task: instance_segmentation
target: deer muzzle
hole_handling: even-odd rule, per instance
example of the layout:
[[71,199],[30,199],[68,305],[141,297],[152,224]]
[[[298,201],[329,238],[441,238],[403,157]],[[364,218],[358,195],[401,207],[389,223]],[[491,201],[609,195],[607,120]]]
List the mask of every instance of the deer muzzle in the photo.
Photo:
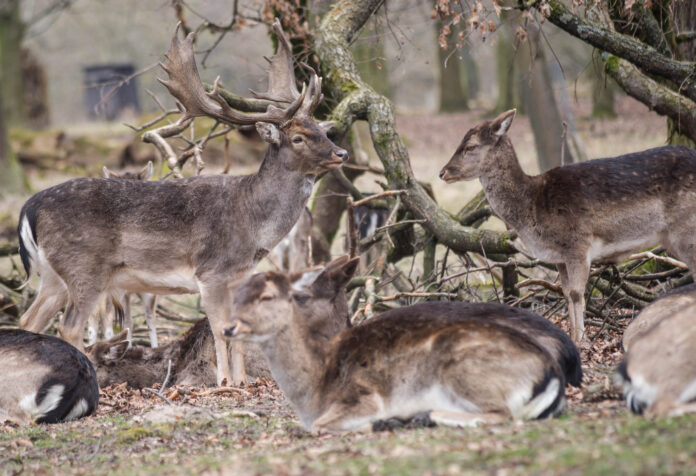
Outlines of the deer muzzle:
[[338,168],[344,164],[348,159],[349,155],[347,151],[343,149],[336,149],[332,150],[330,158],[327,162],[326,160],[323,165],[330,169],[334,169]]

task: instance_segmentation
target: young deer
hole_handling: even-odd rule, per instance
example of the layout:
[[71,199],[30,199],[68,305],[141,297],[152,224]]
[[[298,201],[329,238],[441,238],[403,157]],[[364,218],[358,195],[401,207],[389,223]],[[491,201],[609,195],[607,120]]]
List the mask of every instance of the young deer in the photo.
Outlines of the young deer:
[[[200,293],[214,335],[218,383],[240,384],[245,381],[243,354],[236,342],[231,375],[226,342],[222,334],[227,314],[228,286],[246,275],[288,233],[299,217],[311,193],[317,175],[341,166],[349,154],[329,140],[323,128],[311,116],[321,99],[321,82],[315,74],[301,93],[296,87],[289,43],[277,20],[274,24],[279,46],[270,66],[269,92],[258,97],[288,104],[285,109],[270,105],[265,113],[246,113],[231,108],[216,89],[207,93],[198,75],[193,52],[193,33],[182,42],[175,31],[164,68],[170,78],[163,83],[184,108],[184,114],[177,124],[183,127],[197,116],[209,116],[227,124],[254,124],[269,148],[258,172],[247,176],[211,175],[164,181],[115,180],[82,178],[72,180],[38,193],[29,199],[22,209],[19,222],[20,254],[27,273],[36,270],[41,277],[41,285],[35,301],[19,321],[23,328],[38,331],[67,303],[67,308],[59,328],[60,335],[80,349],[86,320],[101,297],[115,289],[158,294]],[[164,148],[171,148],[162,138],[173,133],[170,126],[145,133],[146,138]]]
[[[95,365],[100,387],[125,382],[136,388],[149,387],[165,378],[169,361],[172,362],[170,382],[174,384],[195,385],[211,385],[216,383],[216,362],[212,332],[208,319],[202,319],[191,327],[183,336],[157,349],[140,346],[129,346],[124,332],[104,342],[99,342],[87,348],[86,353]],[[359,258],[349,259],[345,256],[332,261],[324,268],[306,270],[293,276],[299,289],[295,298],[307,321],[310,333],[319,341],[326,341],[349,326],[349,314],[345,292],[345,286],[354,274]],[[246,348],[246,367],[251,377],[271,378],[264,358],[258,347],[251,345]]]
[[95,371],[88,358],[71,345],[55,337],[37,334],[21,330],[0,330],[0,420],[9,419],[16,422],[54,423],[76,419],[92,414],[98,405],[99,393]]
[[479,124],[467,132],[453,156],[439,175],[447,183],[479,178],[489,203],[498,216],[513,227],[536,258],[557,265],[569,309],[572,339],[578,342],[584,337],[584,293],[591,262],[617,262],[634,252],[659,242],[694,269],[696,265],[696,250],[692,238],[696,232],[696,217],[693,212],[696,198],[696,150],[684,147],[662,147],[612,158],[600,159],[555,168],[537,176],[529,176],[521,169],[511,142],[506,135],[516,111],[512,109],[491,120]]
[[512,328],[484,319],[455,320],[401,310],[383,314],[358,326],[345,330],[328,342],[313,338],[307,323],[295,301],[294,281],[286,275],[270,272],[255,275],[233,292],[233,311],[225,334],[233,338],[258,343],[267,359],[273,377],[295,407],[304,426],[314,431],[337,431],[362,429],[381,419],[412,416],[421,412],[429,412],[431,420],[445,424],[470,425],[480,421],[499,421],[504,414],[517,418],[542,418],[554,415],[563,409],[565,402],[563,374],[552,357],[533,340]]
[[666,295],[645,308],[626,330],[623,343],[626,350],[624,359],[617,369],[616,380],[623,388],[628,407],[635,413],[651,416],[668,416],[696,412],[696,283]]
[[[131,309],[131,301],[133,293],[118,290],[105,300],[105,305],[100,307],[99,312],[91,314],[88,320],[88,345],[96,344],[100,323],[106,340],[110,339],[114,336],[113,332],[114,322],[121,308],[123,321],[122,326],[128,330],[128,341],[132,339],[133,323]],[[156,295],[148,293],[139,293],[139,297],[145,313],[151,347],[158,347],[158,340],[155,320],[156,302]],[[107,167],[103,167],[104,178],[138,180],[149,180],[153,172],[153,164],[150,160],[145,167],[137,172],[124,172],[120,173],[109,170]]]

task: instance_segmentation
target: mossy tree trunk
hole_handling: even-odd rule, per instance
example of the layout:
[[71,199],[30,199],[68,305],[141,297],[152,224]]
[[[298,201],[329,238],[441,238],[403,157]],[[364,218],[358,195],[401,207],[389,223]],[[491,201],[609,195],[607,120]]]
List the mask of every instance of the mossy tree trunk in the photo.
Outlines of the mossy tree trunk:
[[315,50],[320,59],[327,90],[339,103],[334,109],[332,117],[343,130],[347,130],[354,120],[364,119],[369,122],[372,142],[385,170],[385,175],[389,188],[393,190],[403,190],[402,203],[416,218],[425,220],[422,226],[440,242],[458,252],[481,251],[482,246],[488,253],[513,253],[517,251],[510,242],[511,234],[470,228],[461,225],[437,205],[415,179],[410,163],[408,153],[396,129],[393,107],[387,98],[379,94],[369,85],[363,81],[348,46],[360,29],[376,10],[384,4],[383,0],[343,0],[335,3],[330,12],[325,15],[315,37]]
[[4,118],[7,126],[22,125],[25,121],[25,110],[23,102],[24,95],[22,78],[21,47],[25,28],[20,16],[20,0],[2,0],[0,6],[0,95],[4,104]]
[[3,112],[2,105],[2,97],[0,97],[0,196],[8,194],[21,192],[25,190],[25,182],[21,168],[9,142],[7,131],[7,126]]

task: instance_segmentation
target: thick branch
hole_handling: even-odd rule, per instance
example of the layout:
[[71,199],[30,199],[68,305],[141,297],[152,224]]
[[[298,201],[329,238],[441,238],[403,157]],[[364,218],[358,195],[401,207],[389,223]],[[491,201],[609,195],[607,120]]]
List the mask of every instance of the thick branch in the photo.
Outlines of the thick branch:
[[696,100],[696,70],[693,63],[673,60],[663,55],[656,49],[632,37],[614,31],[575,15],[572,11],[558,0],[550,0],[551,10],[549,19],[553,24],[570,34],[595,47],[629,61],[646,73],[659,76],[680,85],[680,89],[691,99]]
[[645,104],[655,111],[672,119],[675,127],[678,132],[687,136],[696,142],[696,103],[648,77],[630,63],[608,54],[604,53],[603,57],[605,70],[622,88],[626,93]]
[[401,189],[407,191],[402,196],[403,203],[416,218],[427,220],[422,224],[441,243],[459,252],[480,251],[482,245],[489,253],[515,253],[515,249],[509,240],[510,234],[470,228],[462,226],[432,200],[414,177],[407,150],[396,130],[393,109],[390,102],[362,81],[349,48],[349,42],[373,12],[382,5],[383,0],[344,0],[335,4],[331,11],[325,16],[315,38],[316,52],[320,59],[327,86],[333,96],[340,101],[331,118],[340,122],[341,128],[347,128],[354,119],[364,117],[369,121],[371,134],[375,149],[385,169],[385,176],[391,189]]

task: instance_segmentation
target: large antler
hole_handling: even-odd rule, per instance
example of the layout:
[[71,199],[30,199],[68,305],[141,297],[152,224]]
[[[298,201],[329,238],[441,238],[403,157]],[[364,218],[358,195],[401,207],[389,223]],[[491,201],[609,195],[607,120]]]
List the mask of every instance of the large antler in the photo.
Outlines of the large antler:
[[272,59],[265,58],[270,62],[268,91],[264,93],[251,92],[256,98],[289,104],[284,108],[268,105],[266,112],[243,112],[231,107],[219,92],[220,78],[216,78],[212,90],[207,93],[199,76],[193,50],[194,33],[190,33],[183,41],[179,39],[179,23],[176,28],[169,49],[165,54],[168,63],[159,65],[168,73],[168,80],[158,79],[178,101],[183,114],[177,122],[143,133],[143,141],[155,144],[176,176],[181,176],[180,168],[188,157],[195,155],[202,169],[202,162],[199,158],[201,146],[194,145],[187,157],[178,160],[172,148],[164,138],[180,134],[191,122],[194,117],[209,116],[220,122],[232,125],[251,125],[261,121],[282,125],[286,123],[294,116],[310,116],[322,98],[320,80],[313,69],[302,64],[312,72],[308,87],[303,84],[302,90],[298,91],[294,75],[294,65],[289,42],[283,31],[278,18],[273,22],[273,29],[278,39],[278,50]]

